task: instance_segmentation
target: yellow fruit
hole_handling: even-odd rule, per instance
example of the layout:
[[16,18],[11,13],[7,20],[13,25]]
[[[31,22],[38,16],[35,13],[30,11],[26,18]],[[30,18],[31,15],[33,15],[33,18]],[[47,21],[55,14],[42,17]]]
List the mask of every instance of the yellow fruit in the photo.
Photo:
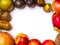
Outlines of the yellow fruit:
[[52,8],[51,9],[51,4],[50,3],[46,3],[43,8],[44,11],[46,12],[50,12]]
[[37,5],[42,6],[46,5],[45,4],[45,0],[36,0],[37,4]]
[[12,29],[10,28],[12,28],[10,23],[6,21],[2,20],[0,20],[0,29],[4,30],[8,30],[7,31]]
[[54,27],[54,31],[55,30],[58,32],[60,32],[60,29],[56,27]]
[[5,11],[10,11],[14,10],[15,6],[13,4]]
[[12,5],[13,1],[11,0],[0,0],[0,8],[5,11],[7,11],[8,8]]
[[2,12],[1,10],[0,15],[0,20],[8,21],[8,23],[11,19],[10,13],[8,12]]
[[15,41],[14,40],[10,34],[6,32],[0,32],[0,45],[15,45]]

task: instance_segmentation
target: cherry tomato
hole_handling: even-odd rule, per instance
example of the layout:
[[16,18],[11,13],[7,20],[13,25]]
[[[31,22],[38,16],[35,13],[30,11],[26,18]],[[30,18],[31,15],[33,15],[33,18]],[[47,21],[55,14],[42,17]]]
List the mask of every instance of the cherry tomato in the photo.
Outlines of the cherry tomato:
[[50,40],[46,40],[41,44],[44,45],[55,45],[54,41]]
[[52,8],[56,13],[60,13],[60,1],[54,1],[52,4]]

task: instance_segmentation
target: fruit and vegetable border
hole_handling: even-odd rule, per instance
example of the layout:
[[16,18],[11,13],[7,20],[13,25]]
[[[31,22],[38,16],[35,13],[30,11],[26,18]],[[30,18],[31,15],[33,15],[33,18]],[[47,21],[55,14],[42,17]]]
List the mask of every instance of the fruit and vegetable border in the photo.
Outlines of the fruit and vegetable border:
[[[1,28],[0,33],[0,45],[60,45],[60,0],[53,0],[53,3],[52,4],[44,2],[46,1],[44,0],[14,0],[16,1],[10,0],[0,0],[0,30]],[[10,31],[12,29],[12,25],[9,23],[11,20],[12,19],[10,13],[12,11],[16,8],[15,7],[19,9],[23,9],[27,6],[30,8],[34,8],[35,6],[42,7],[43,7],[43,10],[47,13],[51,12],[52,10],[54,13],[52,16],[52,22],[54,29],[55,30],[59,33],[56,37],[55,41],[49,40],[48,39],[46,40],[42,43],[40,43],[42,42],[37,39],[33,39],[29,40],[28,36],[25,34],[21,33],[17,34],[17,35],[14,40],[13,37],[7,32],[2,32],[2,30]]]

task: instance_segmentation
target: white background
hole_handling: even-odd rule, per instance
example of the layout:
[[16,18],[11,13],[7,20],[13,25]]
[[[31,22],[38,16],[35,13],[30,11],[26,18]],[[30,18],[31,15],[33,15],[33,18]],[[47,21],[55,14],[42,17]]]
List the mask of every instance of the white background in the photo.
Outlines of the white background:
[[[44,12],[42,7],[35,6],[37,7],[33,8],[30,8],[26,6],[24,9],[19,9],[15,8],[11,13],[12,18],[11,22],[10,22],[13,28],[11,31],[8,32],[15,38],[15,36],[19,33],[23,33],[27,35],[28,35],[29,39],[33,39],[34,38],[38,39],[42,42],[45,40],[49,39],[54,40],[55,40],[55,38],[58,33],[57,32],[53,30],[52,19],[53,12],[48,13]],[[47,4],[47,2],[52,4],[53,0],[45,0],[46,2]]]

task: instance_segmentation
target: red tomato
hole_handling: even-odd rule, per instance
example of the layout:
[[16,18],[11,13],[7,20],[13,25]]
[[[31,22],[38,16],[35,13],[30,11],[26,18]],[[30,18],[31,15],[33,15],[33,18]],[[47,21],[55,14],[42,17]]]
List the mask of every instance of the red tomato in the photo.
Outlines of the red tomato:
[[60,0],[54,0],[56,1],[60,1]]
[[54,41],[50,40],[46,40],[41,44],[44,45],[55,45]]
[[31,39],[28,44],[29,45],[41,45],[41,42],[37,39]]
[[52,4],[52,8],[56,13],[60,13],[60,1],[54,1]]

